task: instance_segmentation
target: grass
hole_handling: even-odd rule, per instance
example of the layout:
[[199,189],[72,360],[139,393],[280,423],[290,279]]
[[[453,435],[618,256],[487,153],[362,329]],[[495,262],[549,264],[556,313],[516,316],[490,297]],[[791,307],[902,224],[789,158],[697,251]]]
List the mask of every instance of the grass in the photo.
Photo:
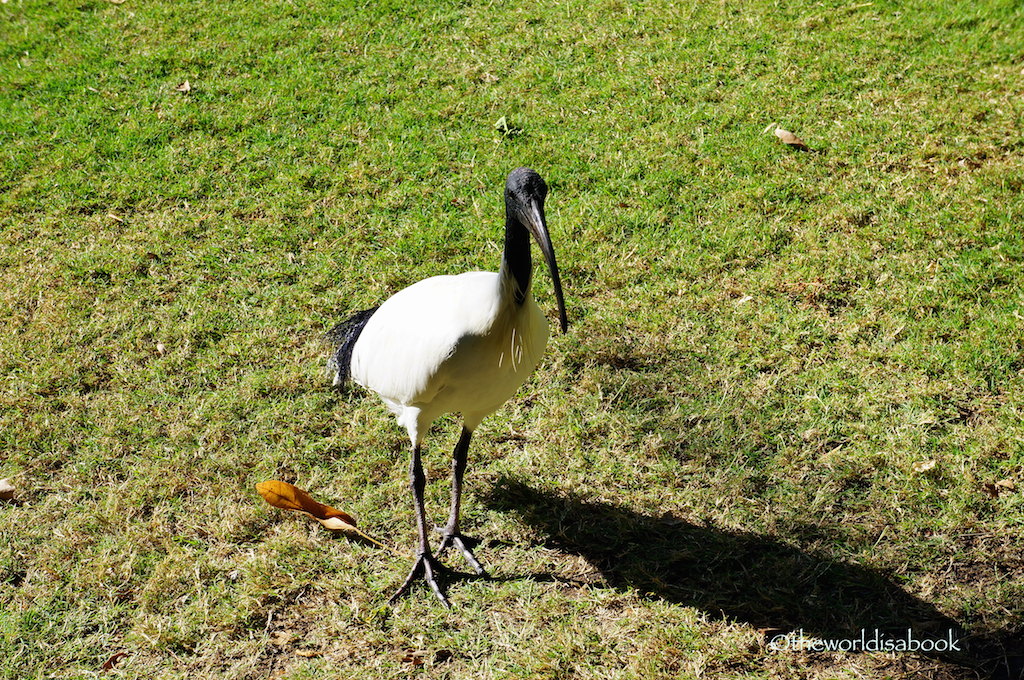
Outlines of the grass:
[[[0,503],[0,678],[245,678],[426,677],[674,678],[1013,677],[1021,669],[1024,568],[1018,542],[1024,518],[1024,384],[1022,10],[1012,3],[684,2],[453,3],[136,2],[10,0],[0,5],[0,376],[0,475],[17,485],[15,502]],[[483,424],[471,453],[465,520],[496,580],[452,583],[453,611],[442,610],[422,588],[391,609],[384,602],[406,573],[406,561],[266,507],[252,487],[267,478],[286,479],[358,517],[363,527],[399,546],[413,545],[403,434],[373,397],[329,391],[319,336],[338,319],[431,274],[498,266],[503,176],[516,165],[535,166],[551,184],[548,215],[568,297],[571,332],[554,338],[537,373],[510,404]],[[767,644],[780,631],[836,639],[883,627],[937,636],[955,626],[970,647],[963,655],[771,651]],[[443,513],[456,421],[449,417],[428,438],[429,506]],[[817,153],[796,153],[762,130],[774,121],[802,136]],[[547,278],[540,272],[534,288],[544,308],[554,307]]]

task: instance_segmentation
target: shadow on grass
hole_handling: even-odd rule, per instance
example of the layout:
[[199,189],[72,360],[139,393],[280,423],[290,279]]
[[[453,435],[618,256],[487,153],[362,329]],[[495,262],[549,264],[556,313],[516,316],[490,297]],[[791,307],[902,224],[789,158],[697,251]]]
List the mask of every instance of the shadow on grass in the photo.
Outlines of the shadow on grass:
[[589,501],[542,491],[515,479],[503,478],[493,487],[484,501],[494,509],[514,513],[546,535],[546,546],[583,557],[594,566],[613,588],[627,588],[704,611],[711,616],[736,621],[769,631],[766,636],[802,630],[805,637],[835,640],[859,638],[863,629],[870,640],[877,628],[885,636],[905,637],[909,628],[916,640],[942,640],[951,633],[963,652],[923,654],[947,663],[942,675],[928,677],[985,677],[1016,680],[1024,675],[1019,636],[996,633],[965,636],[962,625],[939,612],[933,605],[911,596],[879,572],[801,550],[768,537],[689,524],[676,519],[647,516],[610,503]]

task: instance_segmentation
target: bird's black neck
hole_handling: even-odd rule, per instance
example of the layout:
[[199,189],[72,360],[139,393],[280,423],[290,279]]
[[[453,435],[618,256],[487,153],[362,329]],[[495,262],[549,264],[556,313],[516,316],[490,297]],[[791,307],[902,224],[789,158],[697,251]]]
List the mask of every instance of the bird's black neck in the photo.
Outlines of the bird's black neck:
[[502,277],[509,279],[515,302],[520,305],[525,301],[530,289],[532,270],[531,248],[529,232],[508,207],[506,213],[505,240],[501,271]]

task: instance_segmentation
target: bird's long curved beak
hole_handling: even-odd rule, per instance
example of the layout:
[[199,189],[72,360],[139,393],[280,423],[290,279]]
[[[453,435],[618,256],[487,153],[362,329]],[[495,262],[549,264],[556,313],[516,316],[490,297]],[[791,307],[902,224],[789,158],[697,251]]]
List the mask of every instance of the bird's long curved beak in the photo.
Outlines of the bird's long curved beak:
[[544,215],[543,204],[534,203],[528,210],[526,217],[527,227],[536,240],[547,264],[552,279],[559,312],[560,327],[563,334],[567,331],[568,323],[564,300],[555,253],[548,232]]

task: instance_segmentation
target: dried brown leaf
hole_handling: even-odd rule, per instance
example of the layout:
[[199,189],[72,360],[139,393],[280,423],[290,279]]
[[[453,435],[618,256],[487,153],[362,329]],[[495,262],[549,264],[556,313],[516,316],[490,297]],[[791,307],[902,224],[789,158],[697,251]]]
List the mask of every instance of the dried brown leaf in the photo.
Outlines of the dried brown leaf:
[[812,427],[800,433],[801,438],[805,441],[810,441],[816,438],[822,434],[822,432],[820,429]]
[[351,538],[360,538],[380,547],[396,552],[394,548],[384,544],[356,527],[356,520],[349,514],[315,500],[304,490],[291,484],[277,480],[269,480],[256,485],[257,490],[267,503],[277,508],[300,512],[313,518],[326,528]]
[[186,93],[190,92],[192,88],[189,81],[187,79],[174,89],[179,92]]
[[1001,493],[1012,491],[1016,490],[1016,485],[1014,481],[1010,479],[1004,479],[994,482],[996,483],[987,482],[982,484],[982,490],[993,499],[998,498]]
[[417,649],[406,649],[401,658],[401,662],[411,664],[414,666],[419,666],[424,664],[427,653],[427,650]]
[[777,127],[774,131],[774,133],[778,139],[784,143],[800,150],[807,151],[809,148],[804,141],[791,132],[780,127]]
[[912,465],[914,472],[922,473],[932,469],[936,466],[936,461],[933,459],[928,459],[930,460],[920,461]]
[[352,524],[345,521],[338,517],[322,518],[314,517],[319,523],[329,530],[338,532],[351,537],[361,537],[362,533]]
[[128,656],[128,653],[124,651],[119,651],[115,653],[104,662],[101,668],[105,671],[111,670],[123,659]]
[[356,524],[356,520],[346,513],[316,501],[304,490],[291,484],[276,480],[269,480],[256,485],[256,489],[269,504],[277,508],[304,512],[321,521],[336,518],[354,528]]

